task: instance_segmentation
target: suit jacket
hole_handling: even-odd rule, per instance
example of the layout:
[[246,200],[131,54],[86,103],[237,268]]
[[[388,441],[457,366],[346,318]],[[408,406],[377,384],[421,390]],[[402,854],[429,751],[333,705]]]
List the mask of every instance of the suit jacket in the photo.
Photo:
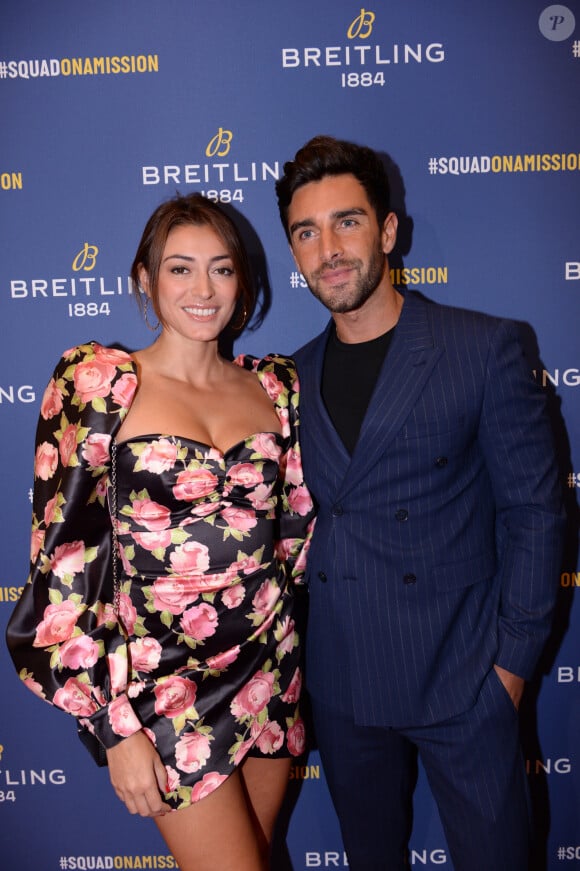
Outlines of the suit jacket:
[[484,678],[494,663],[529,679],[549,631],[558,584],[563,526],[561,496],[544,396],[523,356],[516,323],[430,302],[407,291],[400,319],[374,390],[354,452],[349,456],[332,424],[321,399],[321,372],[329,328],[295,354],[301,386],[301,446],[305,479],[318,504],[318,516],[307,567],[311,606],[307,639],[307,683],[313,697],[337,710],[352,712],[358,723],[369,725],[421,725],[440,721],[472,707]]

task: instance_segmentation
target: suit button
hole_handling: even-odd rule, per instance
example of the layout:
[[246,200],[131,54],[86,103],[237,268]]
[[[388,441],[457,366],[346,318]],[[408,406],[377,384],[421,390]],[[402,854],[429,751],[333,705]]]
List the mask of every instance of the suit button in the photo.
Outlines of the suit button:
[[435,462],[435,466],[439,468],[443,468],[447,465],[448,461],[448,458],[444,456],[440,456],[436,458]]
[[336,505],[332,507],[332,515],[335,516],[342,516],[343,514],[343,507],[339,504]]
[[400,509],[396,511],[395,515],[395,519],[400,522],[405,522],[408,518],[408,511],[405,509]]
[[319,571],[318,574],[318,576],[321,582],[326,583],[327,581],[327,576],[323,571]]
[[410,585],[416,583],[417,579],[415,574],[412,573],[404,574],[403,581],[406,585]]

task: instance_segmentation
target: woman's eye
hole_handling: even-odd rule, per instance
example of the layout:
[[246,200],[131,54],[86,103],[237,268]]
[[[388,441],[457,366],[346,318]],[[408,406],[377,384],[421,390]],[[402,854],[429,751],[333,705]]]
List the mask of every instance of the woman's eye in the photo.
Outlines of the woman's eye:
[[215,270],[217,274],[227,276],[234,275],[234,269],[230,267],[228,267],[222,266],[224,267],[219,267]]
[[188,270],[186,266],[174,266],[171,270],[172,274],[181,275],[185,274],[189,271]]

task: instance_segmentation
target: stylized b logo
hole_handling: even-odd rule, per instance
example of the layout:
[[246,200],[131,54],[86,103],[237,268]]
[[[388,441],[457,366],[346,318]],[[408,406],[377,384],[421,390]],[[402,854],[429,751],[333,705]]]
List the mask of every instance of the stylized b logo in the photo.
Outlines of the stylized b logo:
[[96,245],[91,245],[87,242],[85,242],[83,248],[78,253],[74,259],[72,265],[73,271],[91,271],[94,267],[96,263],[96,259],[100,249]]
[[217,134],[211,139],[206,148],[205,153],[207,157],[220,156],[224,156],[229,153],[233,137],[233,133],[220,127]]
[[372,32],[373,25],[375,20],[375,13],[361,8],[360,15],[353,20],[347,32],[347,36],[350,40],[358,37],[362,39],[368,38]]

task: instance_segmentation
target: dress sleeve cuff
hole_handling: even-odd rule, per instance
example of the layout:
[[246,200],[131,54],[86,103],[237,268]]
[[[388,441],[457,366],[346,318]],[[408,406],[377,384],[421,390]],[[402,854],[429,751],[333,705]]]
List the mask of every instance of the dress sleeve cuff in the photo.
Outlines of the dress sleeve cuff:
[[142,725],[134,711],[127,696],[123,693],[118,696],[110,703],[93,714],[88,720],[94,731],[95,736],[107,750],[119,743],[125,738],[134,734],[142,729]]

